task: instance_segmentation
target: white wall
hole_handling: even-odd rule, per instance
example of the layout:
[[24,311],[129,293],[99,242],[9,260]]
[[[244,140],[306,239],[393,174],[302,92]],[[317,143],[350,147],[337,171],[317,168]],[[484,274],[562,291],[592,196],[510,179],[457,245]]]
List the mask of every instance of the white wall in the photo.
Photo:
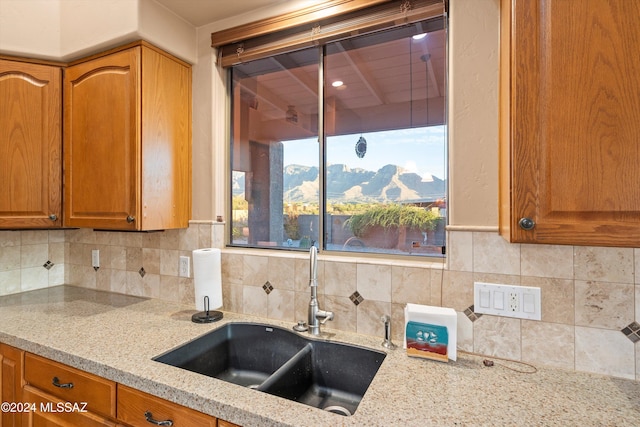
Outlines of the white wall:
[[191,63],[195,63],[197,59],[196,48],[196,31],[194,27],[153,0],[102,0],[98,1],[76,0],[0,0],[0,53],[3,54],[61,61],[69,61],[107,49],[127,42],[144,39]]

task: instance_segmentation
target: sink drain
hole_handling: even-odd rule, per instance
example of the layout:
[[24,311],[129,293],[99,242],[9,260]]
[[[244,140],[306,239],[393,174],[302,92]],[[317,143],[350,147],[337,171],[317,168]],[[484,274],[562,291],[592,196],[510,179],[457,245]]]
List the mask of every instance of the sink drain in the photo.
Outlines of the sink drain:
[[347,409],[341,406],[335,405],[331,405],[333,406],[328,406],[324,408],[324,410],[330,412],[346,416],[352,416],[351,412]]

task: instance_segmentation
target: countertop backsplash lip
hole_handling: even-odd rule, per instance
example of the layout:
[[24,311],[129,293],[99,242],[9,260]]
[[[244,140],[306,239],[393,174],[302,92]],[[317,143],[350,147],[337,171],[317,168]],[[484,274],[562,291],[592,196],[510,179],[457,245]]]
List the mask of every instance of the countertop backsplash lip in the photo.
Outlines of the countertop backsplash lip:
[[[153,361],[154,357],[230,322],[255,322],[291,329],[293,323],[228,312],[222,321],[204,325],[191,322],[192,307],[175,302],[128,296],[72,286],[60,286],[29,292],[18,298],[14,296],[0,297],[0,341],[49,358],[243,426],[350,425],[492,425],[498,412],[506,425],[528,421],[531,425],[564,425],[568,423],[587,425],[632,425],[640,416],[640,382],[552,368],[539,368],[536,374],[521,374],[499,367],[487,368],[482,365],[482,358],[462,353],[456,362],[443,363],[407,357],[402,349],[388,351],[381,347],[382,338],[328,329],[330,336],[321,338],[376,349],[388,354],[354,415],[345,417]],[[438,411],[415,411],[417,407],[438,408]],[[486,390],[492,390],[491,399],[487,399]],[[527,396],[515,401],[512,396]]]

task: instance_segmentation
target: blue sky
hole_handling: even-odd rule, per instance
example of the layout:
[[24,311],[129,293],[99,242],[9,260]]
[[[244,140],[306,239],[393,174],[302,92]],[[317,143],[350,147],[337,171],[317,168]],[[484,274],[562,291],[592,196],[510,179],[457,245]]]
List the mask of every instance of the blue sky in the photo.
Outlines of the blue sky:
[[[345,164],[351,168],[359,167],[368,170],[375,171],[388,164],[394,164],[423,176],[431,174],[442,179],[446,178],[445,151],[446,145],[445,126],[434,126],[429,128],[419,128],[367,133],[361,135],[367,140],[367,151],[363,159],[358,158],[355,153],[355,146],[361,134],[339,136],[328,138],[327,147],[327,160],[329,164]],[[318,155],[316,139],[284,141],[284,165],[296,164],[308,166],[314,166],[318,164]]]

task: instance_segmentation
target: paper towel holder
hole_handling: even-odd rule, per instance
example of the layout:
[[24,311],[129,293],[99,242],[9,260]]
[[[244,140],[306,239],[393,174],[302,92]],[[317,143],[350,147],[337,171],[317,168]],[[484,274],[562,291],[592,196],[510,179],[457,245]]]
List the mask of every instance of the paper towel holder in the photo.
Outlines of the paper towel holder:
[[205,295],[204,298],[204,305],[205,311],[196,313],[192,315],[192,322],[197,323],[209,323],[221,320],[223,317],[223,313],[219,311],[213,310],[215,311],[209,311],[209,297]]

